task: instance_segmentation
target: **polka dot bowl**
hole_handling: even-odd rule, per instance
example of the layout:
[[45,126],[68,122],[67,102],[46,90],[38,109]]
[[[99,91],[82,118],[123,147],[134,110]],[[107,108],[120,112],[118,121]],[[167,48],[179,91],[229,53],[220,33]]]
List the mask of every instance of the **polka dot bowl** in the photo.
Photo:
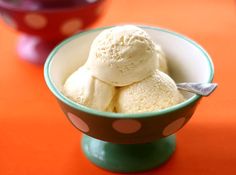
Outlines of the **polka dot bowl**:
[[[111,171],[126,172],[134,172],[146,170],[157,166],[164,162],[168,159],[175,149],[175,138],[174,134],[186,124],[193,114],[197,106],[201,96],[189,93],[184,93],[187,100],[175,106],[160,111],[134,114],[128,114],[104,112],[97,111],[78,104],[65,97],[61,92],[64,83],[67,77],[86,61],[91,43],[93,40],[104,28],[84,32],[67,39],[54,49],[50,55],[45,65],[45,78],[48,86],[59,102],[60,106],[71,123],[79,130],[85,134],[83,141],[83,149],[88,158],[96,164]],[[190,39],[186,37],[171,31],[159,28],[146,26],[140,26],[151,35],[153,40],[161,45],[167,57],[172,78],[177,82],[211,82],[214,74],[213,64],[210,57],[202,47]]]
[[3,20],[11,27],[23,33],[19,39],[17,50],[20,56],[25,59],[32,62],[41,64],[45,62],[45,60],[52,49],[56,45],[61,41],[66,38],[80,31],[89,27],[93,23],[101,17],[105,8],[107,4],[105,0],[41,0],[37,1],[31,0],[2,0],[0,3],[0,13]]

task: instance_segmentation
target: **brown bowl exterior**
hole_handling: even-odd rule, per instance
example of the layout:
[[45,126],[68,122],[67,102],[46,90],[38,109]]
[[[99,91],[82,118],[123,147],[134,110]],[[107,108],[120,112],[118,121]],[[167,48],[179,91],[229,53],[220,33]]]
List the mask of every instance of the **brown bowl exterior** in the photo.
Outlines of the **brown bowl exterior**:
[[130,118],[124,117],[117,118],[109,117],[102,117],[94,114],[90,114],[79,110],[72,107],[57,99],[63,111],[71,123],[79,130],[85,134],[98,139],[105,141],[122,144],[129,144],[144,143],[151,142],[170,135],[173,134],[183,127],[189,120],[192,116],[197,106],[199,100],[192,103],[184,108],[181,108],[165,114],[159,115],[155,115],[147,117],[134,117]]

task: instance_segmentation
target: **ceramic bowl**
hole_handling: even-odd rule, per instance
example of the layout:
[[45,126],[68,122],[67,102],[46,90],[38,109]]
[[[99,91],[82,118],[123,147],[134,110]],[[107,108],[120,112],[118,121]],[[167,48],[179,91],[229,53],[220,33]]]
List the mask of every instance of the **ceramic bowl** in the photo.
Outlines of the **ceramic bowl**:
[[93,23],[101,17],[105,8],[106,4],[106,0],[36,0],[0,0],[0,10],[1,16],[6,23],[13,28],[23,33],[20,37],[17,48],[20,57],[37,64],[43,64],[48,55],[51,51],[59,42],[68,37],[80,31],[89,27]]
[[[81,33],[66,40],[54,49],[50,55],[45,65],[45,77],[47,85],[57,99],[62,109],[69,120],[76,128],[85,134],[83,141],[83,149],[88,158],[101,167],[114,171],[123,172],[133,172],[146,170],[155,167],[159,165],[168,159],[175,149],[175,139],[174,134],[186,124],[192,116],[197,106],[201,96],[189,93],[184,93],[187,100],[179,104],[160,111],[132,114],[128,114],[104,112],[94,110],[76,103],[66,97],[61,93],[63,85],[67,77],[79,67],[84,64],[88,56],[90,46],[93,40],[104,28],[101,28]],[[210,57],[207,53],[200,45],[188,38],[177,33],[164,29],[146,26],[140,26],[148,33],[155,42],[160,44],[166,54],[172,78],[177,82],[211,82],[214,74],[213,64]]]

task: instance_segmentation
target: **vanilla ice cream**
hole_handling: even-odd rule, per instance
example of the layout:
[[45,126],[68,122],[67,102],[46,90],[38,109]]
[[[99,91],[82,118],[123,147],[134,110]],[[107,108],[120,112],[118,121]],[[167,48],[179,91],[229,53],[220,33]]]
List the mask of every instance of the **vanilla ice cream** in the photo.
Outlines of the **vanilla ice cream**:
[[143,80],[133,84],[125,87],[121,87],[118,92],[115,107],[117,112],[124,113],[133,113],[144,112],[157,111],[177,104],[184,101],[184,97],[178,90],[174,81],[166,74],[158,70],[156,70],[152,75],[147,78]]
[[167,74],[169,74],[169,71],[167,61],[165,54],[160,46],[160,45],[155,44],[155,48],[157,56],[157,61],[156,68],[163,72]]
[[88,58],[86,63],[76,71],[68,77],[64,85],[63,92],[65,96],[78,103],[97,110],[104,111],[127,113],[134,113],[160,110],[179,103],[183,101],[184,99],[180,92],[178,91],[174,81],[167,75],[168,71],[167,61],[165,55],[160,46],[154,43],[146,32],[140,28],[130,25],[124,25],[107,29],[101,32],[94,40],[91,46]]
[[108,84],[93,77],[88,69],[84,66],[83,66],[69,76],[66,81],[64,85],[63,92],[65,96],[78,103],[85,106],[102,111],[113,111],[114,105],[112,101],[113,97],[115,93],[115,87],[112,86]]
[[166,61],[161,51],[160,47],[155,44],[151,39],[149,35],[142,29],[132,25],[125,25],[107,29],[103,31],[96,37],[91,46],[87,63],[86,64],[90,69],[93,76],[105,82],[114,86],[125,86],[141,80],[151,75],[153,71],[157,68],[163,68],[166,73],[167,70]]

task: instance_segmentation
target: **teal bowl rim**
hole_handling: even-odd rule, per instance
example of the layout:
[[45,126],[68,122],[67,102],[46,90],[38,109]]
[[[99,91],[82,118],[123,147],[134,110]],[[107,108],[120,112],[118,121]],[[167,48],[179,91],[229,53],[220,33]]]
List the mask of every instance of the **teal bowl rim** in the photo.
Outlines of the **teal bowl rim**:
[[[196,94],[194,95],[190,98],[181,103],[171,107],[157,111],[150,112],[136,113],[121,113],[105,112],[96,110],[79,104],[71,100],[63,95],[56,87],[51,80],[50,73],[49,74],[50,70],[51,63],[55,55],[61,47],[73,40],[79,37],[92,32],[99,31],[109,28],[114,26],[110,26],[106,27],[98,28],[90,30],[89,30],[82,32],[70,37],[67,39],[63,41],[57,46],[55,47],[48,57],[45,63],[44,68],[44,76],[46,83],[48,87],[55,96],[64,103],[75,109],[82,111],[86,113],[103,117],[114,118],[142,118],[149,117],[158,116],[176,111],[189,105],[195,102],[201,98],[201,96]],[[172,35],[176,36],[188,42],[200,50],[205,56],[206,60],[208,63],[210,70],[210,72],[209,77],[207,82],[212,82],[212,81],[214,77],[214,66],[211,58],[207,52],[197,43],[189,38],[178,33],[171,31],[172,30],[162,28],[149,26],[144,26],[140,25],[141,28],[155,30],[171,34]]]

